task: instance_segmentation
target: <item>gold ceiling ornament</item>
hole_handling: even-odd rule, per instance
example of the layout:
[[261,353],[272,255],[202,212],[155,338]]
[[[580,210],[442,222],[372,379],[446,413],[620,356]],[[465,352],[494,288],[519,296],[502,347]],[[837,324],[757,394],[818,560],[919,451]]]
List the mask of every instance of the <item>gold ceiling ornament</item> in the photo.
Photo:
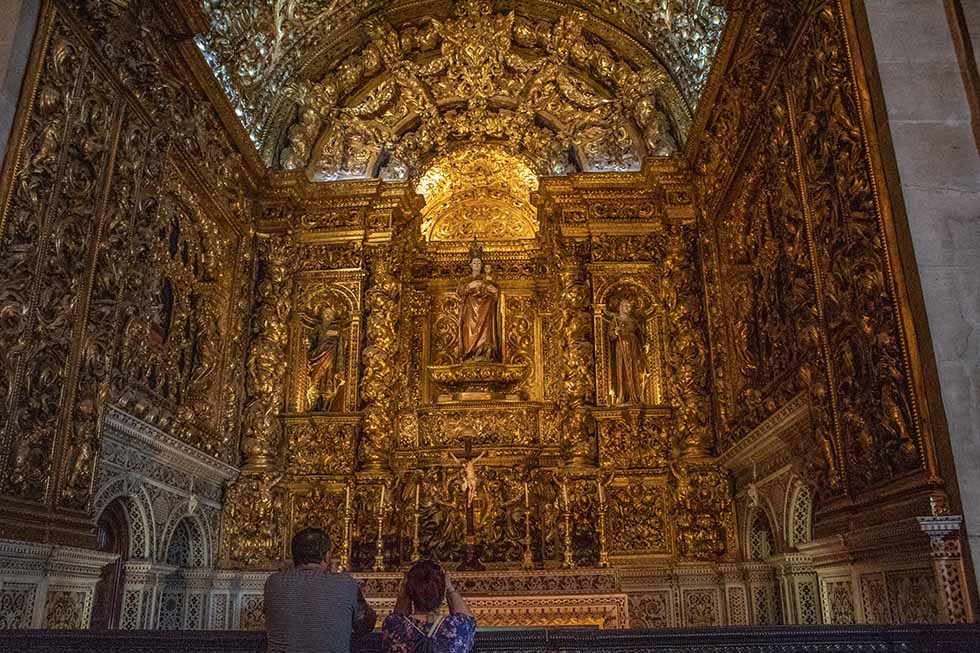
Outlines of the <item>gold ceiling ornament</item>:
[[[443,0],[403,0],[395,4],[378,0],[280,0],[258,3],[247,0],[204,0],[203,7],[210,18],[211,30],[196,41],[240,119],[270,164],[281,135],[282,122],[292,110],[291,103],[283,97],[289,85],[331,69],[341,76],[358,76],[358,56],[339,66],[334,65],[358,46],[363,34],[359,28],[369,16],[384,14],[395,23],[430,13],[449,17],[453,3]],[[533,22],[543,18],[548,20],[572,7],[587,13],[595,30],[606,41],[613,39],[630,50],[652,53],[651,60],[661,61],[689,107],[696,106],[708,75],[726,19],[726,12],[709,0],[578,0],[574,3],[557,0],[538,0],[520,3],[519,11]],[[415,26],[409,40],[424,32]]]
[[598,36],[588,14],[576,10],[556,18],[538,19],[515,13],[494,13],[490,0],[460,0],[449,18],[429,16],[396,26],[378,16],[364,21],[368,40],[318,81],[292,82],[284,94],[298,105],[298,118],[288,127],[279,162],[286,169],[306,169],[313,180],[367,178],[404,179],[418,175],[430,161],[464,143],[495,143],[528,157],[538,174],[563,174],[577,170],[594,171],[638,170],[644,157],[673,154],[686,136],[692,112],[678,84],[656,58],[619,34]]
[[427,240],[452,241],[479,239],[533,239],[538,229],[536,210],[530,200],[530,194],[538,188],[537,178],[527,162],[499,148],[488,146],[475,146],[451,152],[438,158],[421,177],[416,190],[426,199],[422,213],[422,231]]

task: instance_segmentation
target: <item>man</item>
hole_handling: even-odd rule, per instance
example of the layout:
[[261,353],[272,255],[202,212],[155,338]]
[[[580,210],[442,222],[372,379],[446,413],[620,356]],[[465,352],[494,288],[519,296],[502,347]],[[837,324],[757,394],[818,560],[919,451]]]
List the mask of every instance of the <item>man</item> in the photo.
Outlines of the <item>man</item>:
[[264,600],[268,653],[350,653],[352,636],[359,637],[373,630],[377,615],[367,604],[358,584],[349,574],[333,571],[330,560],[331,544],[328,534],[321,529],[307,528],[300,531],[294,536],[291,545],[294,567],[274,574],[265,583]]

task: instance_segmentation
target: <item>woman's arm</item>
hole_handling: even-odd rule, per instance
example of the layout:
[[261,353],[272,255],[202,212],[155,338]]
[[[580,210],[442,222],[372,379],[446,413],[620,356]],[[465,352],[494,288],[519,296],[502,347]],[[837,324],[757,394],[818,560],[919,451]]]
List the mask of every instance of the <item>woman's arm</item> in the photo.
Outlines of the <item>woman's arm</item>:
[[460,593],[454,587],[448,574],[446,574],[446,598],[449,608],[451,614],[461,614],[471,616],[473,615],[466,601]]
[[395,614],[410,615],[412,611],[412,603],[407,591],[407,578],[402,583],[393,611]]

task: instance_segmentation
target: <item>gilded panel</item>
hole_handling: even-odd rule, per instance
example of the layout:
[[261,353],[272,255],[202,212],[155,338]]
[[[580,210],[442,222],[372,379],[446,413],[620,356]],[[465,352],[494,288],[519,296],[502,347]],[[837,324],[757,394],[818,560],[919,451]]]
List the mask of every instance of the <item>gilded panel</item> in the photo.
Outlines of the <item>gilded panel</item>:
[[285,458],[288,472],[293,475],[330,475],[349,474],[354,471],[357,436],[359,428],[359,417],[355,415],[350,417],[337,416],[309,415],[311,416],[283,417],[285,436]]
[[314,484],[307,488],[290,493],[289,501],[290,513],[287,540],[300,530],[309,527],[324,529],[330,537],[335,555],[344,550],[344,522],[346,495],[345,486],[334,484]]
[[615,480],[608,489],[609,539],[609,555],[669,555],[673,549],[668,491],[664,477],[630,477]]
[[[154,9],[143,4],[115,8],[50,4],[42,10],[33,78],[27,81],[7,168],[0,216],[2,277],[0,388],[9,404],[0,442],[7,471],[5,491],[35,500],[50,492],[61,507],[84,511],[89,503],[99,436],[98,421],[109,402],[122,405],[159,424],[189,444],[224,460],[233,459],[241,388],[242,301],[248,260],[236,224],[244,210],[241,162],[230,158],[231,148],[214,114],[183,106],[198,90],[176,80],[176,64],[159,49],[166,31]],[[142,91],[150,88],[158,95],[168,88],[173,105],[162,111]],[[200,176],[214,175],[214,184],[203,194]],[[148,62],[133,75],[134,61]],[[13,431],[27,435],[12,442]],[[53,447],[65,453],[52,459]]]

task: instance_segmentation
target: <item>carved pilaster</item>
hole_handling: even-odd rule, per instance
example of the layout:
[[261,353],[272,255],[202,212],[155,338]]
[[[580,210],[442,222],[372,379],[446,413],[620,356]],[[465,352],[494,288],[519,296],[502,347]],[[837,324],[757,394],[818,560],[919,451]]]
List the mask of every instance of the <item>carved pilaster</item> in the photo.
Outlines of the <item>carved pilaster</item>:
[[965,571],[963,560],[960,530],[962,523],[962,516],[943,515],[917,518],[920,528],[929,536],[930,552],[939,589],[941,616],[942,621],[946,623],[963,623],[972,622],[973,614],[967,590]]
[[811,557],[799,554],[787,553],[770,559],[769,562],[774,565],[782,602],[783,623],[792,624],[811,625],[820,623],[820,614],[818,580]]

